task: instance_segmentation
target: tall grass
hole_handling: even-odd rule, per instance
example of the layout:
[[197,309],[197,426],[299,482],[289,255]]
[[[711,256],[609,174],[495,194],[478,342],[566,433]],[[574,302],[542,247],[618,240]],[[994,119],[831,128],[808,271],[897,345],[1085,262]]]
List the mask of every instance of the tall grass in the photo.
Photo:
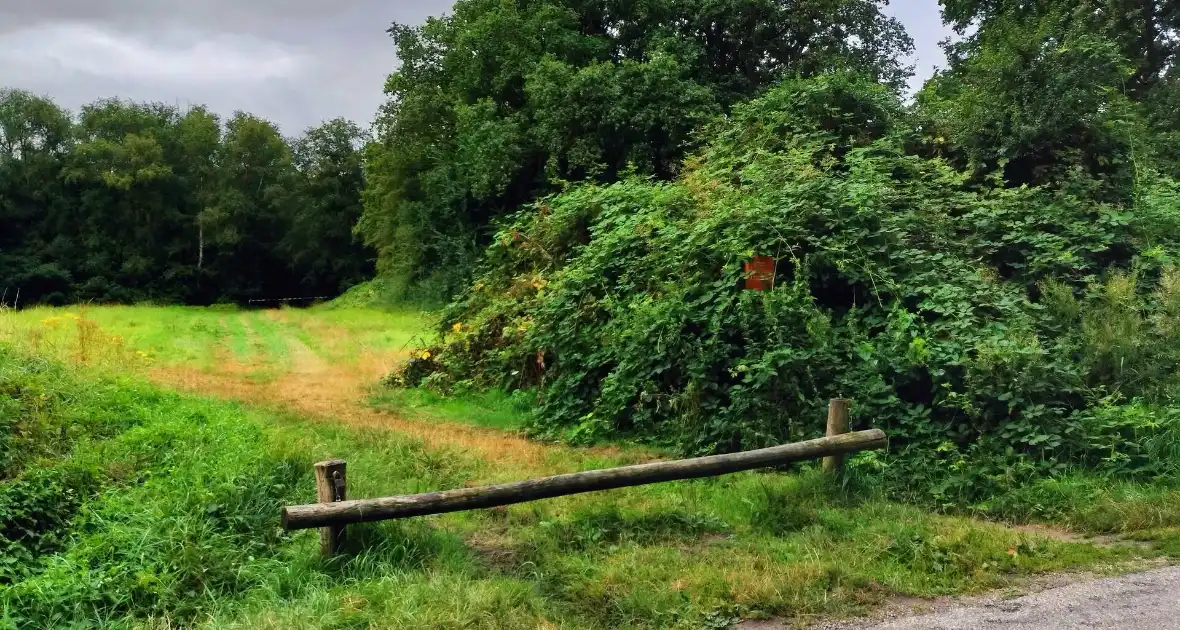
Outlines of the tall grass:
[[[349,461],[349,496],[374,497],[459,487],[491,474],[521,476],[510,459],[482,459],[469,452],[435,447],[382,429],[334,426],[283,413],[159,390],[96,351],[81,362],[75,346],[115,336],[102,329],[88,337],[63,324],[56,345],[40,344],[41,357],[11,334],[0,346],[0,410],[10,463],[0,488],[0,527],[8,546],[0,546],[0,628],[114,627],[137,628],[720,628],[738,618],[780,615],[797,618],[858,612],[892,595],[927,596],[985,590],[1037,572],[1075,568],[1116,569],[1137,558],[1180,553],[1171,529],[1180,526],[1174,495],[1078,485],[1060,491],[1059,512],[1030,512],[1026,507],[1050,495],[1051,487],[1005,504],[1011,518],[1053,518],[1087,530],[1124,532],[1163,541],[1160,550],[1062,540],[960,517],[940,516],[885,500],[874,488],[874,457],[853,457],[848,482],[837,487],[810,467],[610,491],[467,513],[349,528],[347,552],[332,560],[319,559],[317,532],[282,533],[277,524],[280,505],[315,501],[311,462],[337,456]],[[216,323],[225,313],[147,310],[136,326],[131,311],[93,310],[87,320],[110,318],[142,340],[162,338],[153,329],[191,330],[195,323]],[[439,423],[466,416],[458,403],[424,398],[416,402]],[[487,424],[509,422],[512,400],[503,404]],[[23,323],[42,327],[48,313],[19,314]],[[274,326],[289,332],[295,325],[290,312]],[[570,465],[610,464],[588,456]],[[217,336],[202,329],[196,336],[213,341]]]
[[123,306],[13,309],[0,306],[0,338],[27,354],[115,370],[131,371],[147,366],[182,366],[216,371],[228,359],[261,369],[279,369],[288,365],[291,340],[297,339],[328,360],[342,364],[356,364],[371,360],[385,360],[404,353],[427,326],[430,316],[419,312],[339,308],[290,309],[254,311],[223,307],[202,308],[196,307]]
[[26,355],[42,357],[60,361],[118,370],[146,362],[150,355],[131,346],[123,336],[112,334],[91,317],[92,310],[86,307],[68,310],[41,308],[19,311],[0,305],[0,341],[5,341]]

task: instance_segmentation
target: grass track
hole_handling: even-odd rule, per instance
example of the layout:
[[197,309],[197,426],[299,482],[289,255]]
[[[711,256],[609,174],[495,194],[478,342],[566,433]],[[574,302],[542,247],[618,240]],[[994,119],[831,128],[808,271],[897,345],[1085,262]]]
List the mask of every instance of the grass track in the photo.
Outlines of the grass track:
[[[423,392],[371,393],[366,387],[426,325],[422,315],[342,310],[230,311],[186,308],[116,307],[0,313],[0,344],[17,347],[0,356],[0,393],[40,422],[64,422],[119,405],[137,426],[127,431],[38,461],[15,478],[68,461],[95,461],[108,491],[89,500],[88,514],[106,515],[25,579],[0,590],[0,599],[14,615],[18,606],[75,621],[98,609],[114,625],[157,627],[164,621],[215,628],[462,628],[720,628],[738,617],[783,616],[800,623],[817,616],[854,614],[893,596],[935,596],[999,587],[1039,572],[1086,568],[1109,572],[1179,552],[1180,501],[1169,491],[1095,487],[1081,500],[1087,482],[1065,483],[1062,520],[1082,530],[1127,531],[1159,543],[1155,548],[1091,543],[1050,529],[1027,530],[928,513],[879,498],[855,470],[848,487],[834,488],[808,468],[796,474],[756,473],[611,491],[489,510],[353,528],[353,552],[328,564],[315,559],[315,532],[276,537],[277,504],[313,501],[310,462],[331,456],[349,459],[351,496],[382,496],[631,462],[653,456],[635,448],[578,449],[541,446],[495,430],[469,428],[456,420],[504,430],[520,426],[521,413],[503,396],[454,401]],[[135,569],[126,581],[113,580],[94,602],[71,594],[85,583],[82,563]],[[226,516],[201,497],[225,494],[249,525],[232,536],[218,530]],[[29,352],[83,365],[55,376],[29,371]],[[104,540],[151,540],[130,557],[104,555]],[[140,461],[135,447],[153,439],[167,464]],[[141,384],[145,377],[205,394],[169,395]],[[42,391],[54,404],[32,411],[26,391]],[[290,486],[257,484],[290,468]],[[212,572],[192,594],[179,588],[207,569]],[[137,470],[151,475],[151,485],[130,484]],[[225,467],[217,471],[202,463],[211,458]]]

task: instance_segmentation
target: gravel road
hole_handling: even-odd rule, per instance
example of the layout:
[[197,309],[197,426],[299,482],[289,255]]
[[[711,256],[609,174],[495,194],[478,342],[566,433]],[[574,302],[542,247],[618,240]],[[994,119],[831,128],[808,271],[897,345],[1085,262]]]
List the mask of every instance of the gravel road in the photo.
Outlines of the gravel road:
[[1180,630],[1180,567],[1170,567],[1138,574],[1081,582],[1014,599],[992,601],[985,604],[954,607],[935,613],[876,622],[844,624],[824,624],[817,627],[826,630],[1061,630],[1088,629],[1125,630]]

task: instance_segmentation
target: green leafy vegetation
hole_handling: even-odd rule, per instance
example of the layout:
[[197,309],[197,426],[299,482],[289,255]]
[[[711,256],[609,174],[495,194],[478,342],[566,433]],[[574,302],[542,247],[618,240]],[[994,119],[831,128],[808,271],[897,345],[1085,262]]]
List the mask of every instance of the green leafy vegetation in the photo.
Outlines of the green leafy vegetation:
[[361,158],[366,135],[357,125],[340,120],[329,122],[289,142],[272,123],[242,112],[225,121],[199,107],[183,111],[173,106],[107,100],[85,106],[76,117],[46,98],[15,90],[0,90],[0,291],[5,304],[156,301],[207,304],[220,301],[335,295],[371,274],[368,255],[351,233],[360,213],[364,181]]
[[[1081,567],[1116,571],[1161,553],[1133,545],[1096,546],[1082,541],[1065,541],[960,518],[939,517],[881,499],[859,476],[868,462],[854,462],[847,485],[837,487],[817,472],[758,473],[613,491],[435,518],[350,527],[346,553],[332,560],[319,559],[317,532],[282,533],[277,526],[280,505],[314,500],[311,462],[334,455],[348,459],[351,496],[379,496],[459,486],[502,475],[512,460],[486,461],[459,450],[437,450],[385,430],[340,427],[202,398],[166,393],[126,377],[103,377],[20,355],[3,345],[0,349],[0,404],[20,412],[7,435],[24,435],[26,425],[65,427],[69,440],[57,441],[60,430],[41,434],[39,454],[8,470],[0,488],[0,627],[339,628],[374,624],[394,628],[686,628],[721,627],[741,617],[854,613],[892,594],[931,595],[972,591],[1010,583],[1032,573]],[[1161,517],[1118,523],[1118,510],[1106,515],[1115,530],[1162,541],[1180,522],[1174,498],[1154,497]],[[575,460],[588,467],[619,463],[607,456]]]
[[591,3],[569,0],[504,3],[492,0],[460,0],[451,13],[418,26],[396,25],[391,29],[401,65],[385,85],[389,100],[377,120],[377,138],[367,157],[368,190],[358,231],[378,252],[381,271],[398,278],[410,298],[444,301],[462,286],[490,235],[490,222],[571,181],[612,182],[630,171],[669,180],[680,170],[683,157],[697,144],[696,128],[789,75],[811,76],[841,68],[857,68],[899,88],[908,72],[900,60],[913,46],[899,23],[881,13],[882,2],[871,0],[800,0],[648,1],[636,3]]
[[[1177,471],[1176,359],[1177,217],[1170,161],[1150,140],[1145,105],[1106,97],[1116,74],[1095,73],[1095,57],[1065,45],[1045,55],[1059,84],[1043,96],[1027,86],[1041,74],[999,72],[986,55],[1011,53],[992,42],[987,28],[975,43],[980,48],[927,87],[917,107],[908,110],[887,86],[850,72],[786,81],[742,105],[703,134],[710,139],[672,183],[635,176],[613,184],[582,184],[528,206],[503,225],[486,253],[486,269],[444,313],[439,341],[417,356],[393,381],[445,391],[454,386],[539,390],[534,432],[577,442],[626,437],[697,453],[748,448],[815,436],[828,398],[855,399],[859,426],[885,428],[892,441],[880,472],[901,497],[949,509],[988,508],[988,498],[1042,478],[1082,470],[1134,481],[1170,484]],[[775,259],[774,287],[766,292],[743,291],[743,264],[760,255]],[[997,129],[1020,133],[999,141],[1010,153],[974,153],[965,138],[997,143],[978,134]],[[1031,113],[1020,129],[970,116],[1008,115],[1021,106]],[[1068,93],[1071,106],[1037,118]],[[1010,109],[994,107],[997,99],[1014,98]]]

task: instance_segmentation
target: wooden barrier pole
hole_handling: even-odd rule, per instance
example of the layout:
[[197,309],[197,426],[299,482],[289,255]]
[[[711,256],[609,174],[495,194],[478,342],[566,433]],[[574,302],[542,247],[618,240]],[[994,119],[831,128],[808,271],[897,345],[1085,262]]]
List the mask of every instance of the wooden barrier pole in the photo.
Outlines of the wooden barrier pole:
[[[346,464],[344,460],[334,459],[314,464],[317,492],[317,499],[320,504],[331,504],[344,501],[346,497]],[[328,557],[336,554],[343,540],[344,530],[344,525],[333,525],[320,528],[321,550],[321,556]]]
[[[826,437],[832,437],[848,433],[851,401],[844,399],[831,399],[829,405],[826,432]],[[838,478],[843,472],[844,454],[826,456],[823,460],[822,468],[825,473]]]
[[666,462],[660,462],[561,475],[519,482],[414,495],[286,507],[282,511],[282,527],[292,530],[394,519],[500,506],[567,495],[676,480],[714,476],[865,450],[883,448],[886,444],[886,436],[881,430],[868,430],[746,452]]

